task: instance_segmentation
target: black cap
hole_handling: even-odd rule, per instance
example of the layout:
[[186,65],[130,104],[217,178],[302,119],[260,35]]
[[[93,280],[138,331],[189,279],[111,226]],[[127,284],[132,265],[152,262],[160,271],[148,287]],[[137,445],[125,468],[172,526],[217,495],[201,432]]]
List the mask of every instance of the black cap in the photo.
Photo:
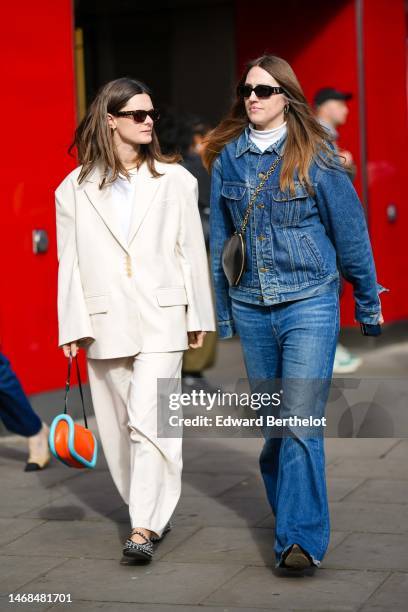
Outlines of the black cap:
[[331,87],[326,87],[317,91],[317,93],[315,94],[313,102],[315,106],[318,106],[329,100],[341,100],[346,101],[352,98],[352,94],[347,92],[343,92]]

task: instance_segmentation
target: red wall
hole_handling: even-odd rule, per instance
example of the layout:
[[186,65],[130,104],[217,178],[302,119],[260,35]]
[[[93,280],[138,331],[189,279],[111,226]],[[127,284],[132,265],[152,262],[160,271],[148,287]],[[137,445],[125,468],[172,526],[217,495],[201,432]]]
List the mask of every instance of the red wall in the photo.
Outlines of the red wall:
[[[75,125],[75,91],[74,86],[72,9],[70,0],[20,0],[2,4],[2,34],[0,38],[3,89],[1,99],[3,120],[2,125],[1,170],[2,228],[0,245],[1,263],[0,288],[0,331],[3,351],[11,360],[27,392],[34,392],[64,386],[65,362],[57,347],[56,286],[57,263],[56,256],[54,203],[53,190],[75,164],[66,153]],[[42,228],[48,231],[50,246],[47,254],[33,255],[31,233],[34,228]]]
[[[406,172],[406,143],[408,139],[406,76],[406,34],[404,0],[364,0],[363,5],[363,29],[366,96],[369,190],[367,203],[370,229],[379,282],[392,290],[382,297],[383,312],[386,321],[408,318],[407,289],[407,275],[402,272],[408,268],[408,254],[401,234],[408,231],[407,212],[403,207],[405,203],[402,197],[403,177]],[[356,0],[314,0],[310,2],[287,0],[283,3],[273,3],[261,0],[254,6],[243,0],[237,0],[237,54],[239,72],[247,61],[267,52],[282,56],[291,63],[310,102],[316,90],[325,86],[333,86],[353,93],[353,98],[349,103],[350,111],[346,125],[340,128],[340,145],[352,152],[359,170],[355,182],[356,188],[362,198],[362,173],[361,144],[359,136],[359,97],[357,51]],[[354,325],[354,307],[350,285],[346,284],[346,290],[342,302],[342,325]],[[391,226],[386,220],[384,211],[389,200],[399,204],[400,221]]]
[[[3,28],[0,43],[4,85],[1,100],[3,117],[1,158],[2,178],[2,213],[0,296],[0,334],[3,352],[9,356],[28,393],[63,387],[66,363],[57,345],[56,288],[57,266],[55,236],[54,189],[76,163],[66,155],[76,123],[73,54],[73,15],[71,0],[21,0],[17,3],[5,3],[2,9]],[[363,0],[364,53],[366,100],[368,199],[369,224],[380,283],[392,290],[382,298],[385,321],[407,318],[408,250],[405,243],[408,226],[404,179],[407,173],[406,144],[408,140],[407,112],[406,19],[404,0]],[[292,64],[310,101],[317,87],[332,85],[353,93],[348,123],[341,129],[340,145],[352,151],[359,168],[356,185],[361,195],[361,143],[359,139],[358,81],[356,21],[356,0],[326,0],[273,2],[261,0],[254,5],[244,0],[237,0],[237,56],[240,70],[246,61],[267,51],[281,55]],[[33,255],[31,234],[34,228],[46,229],[49,235],[50,245],[47,255]],[[342,304],[342,324],[353,324],[353,304],[349,286]],[[396,203],[399,217],[394,225],[386,220],[386,210],[389,203]]]

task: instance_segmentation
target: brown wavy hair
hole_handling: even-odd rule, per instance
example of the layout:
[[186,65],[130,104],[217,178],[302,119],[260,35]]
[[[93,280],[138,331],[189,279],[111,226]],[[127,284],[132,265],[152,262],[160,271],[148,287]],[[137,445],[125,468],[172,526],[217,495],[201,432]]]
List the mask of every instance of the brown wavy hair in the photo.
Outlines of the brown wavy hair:
[[[289,106],[288,112],[285,116],[287,123],[287,137],[280,175],[280,187],[283,192],[289,188],[292,194],[295,192],[294,177],[295,169],[298,173],[299,181],[303,183],[311,194],[314,190],[309,175],[309,168],[314,158],[320,159],[327,167],[341,167],[339,157],[326,142],[331,138],[315,117],[305,97],[300,84],[291,66],[282,58],[272,55],[264,55],[248,63],[237,85],[245,84],[248,73],[252,67],[259,66],[273,76],[285,92],[285,97]],[[206,140],[203,158],[206,169],[210,170],[214,161],[225,145],[237,138],[248,125],[249,121],[245,108],[244,100],[237,95],[236,99],[228,115],[210,133]]]
[[[129,173],[122,164],[113,141],[113,131],[109,126],[107,120],[107,113],[114,115],[123,108],[133,95],[145,93],[152,96],[150,88],[139,80],[123,77],[109,82],[101,87],[89,108],[85,116],[76,129],[74,139],[69,149],[70,154],[76,147],[79,163],[83,165],[78,178],[78,184],[83,182],[96,165],[101,165],[103,173],[103,179],[100,185],[100,189],[116,180],[119,174],[129,177]],[[153,127],[151,144],[140,144],[137,164],[138,168],[143,162],[147,163],[149,170],[154,177],[162,176],[155,168],[155,161],[167,163],[175,163],[182,158],[178,155],[166,155],[162,154],[157,136]]]

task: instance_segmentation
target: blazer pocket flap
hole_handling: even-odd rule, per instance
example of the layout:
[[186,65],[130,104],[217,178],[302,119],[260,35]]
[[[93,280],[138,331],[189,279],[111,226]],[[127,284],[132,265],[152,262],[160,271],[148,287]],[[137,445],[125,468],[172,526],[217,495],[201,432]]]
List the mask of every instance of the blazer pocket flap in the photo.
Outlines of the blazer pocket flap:
[[108,300],[107,296],[103,295],[96,296],[86,297],[85,300],[87,308],[89,314],[106,313],[108,310]]
[[188,305],[187,295],[184,287],[170,287],[168,288],[162,288],[157,290],[156,295],[157,301],[160,306]]

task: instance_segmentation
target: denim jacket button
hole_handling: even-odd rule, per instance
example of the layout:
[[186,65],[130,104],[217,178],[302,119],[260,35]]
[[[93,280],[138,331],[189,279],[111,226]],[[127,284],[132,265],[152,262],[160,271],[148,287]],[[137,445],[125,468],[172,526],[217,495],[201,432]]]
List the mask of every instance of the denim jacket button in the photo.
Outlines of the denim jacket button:
[[258,208],[263,209],[264,208],[264,204],[263,203],[259,203],[257,206]]
[[257,238],[261,241],[265,240],[265,236],[263,235],[261,235]]
[[265,174],[261,172],[261,173],[258,174],[258,178],[260,179],[264,179],[265,178]]
[[259,270],[262,274],[263,273],[267,272],[268,269],[264,267],[260,267],[262,268],[259,268]]

